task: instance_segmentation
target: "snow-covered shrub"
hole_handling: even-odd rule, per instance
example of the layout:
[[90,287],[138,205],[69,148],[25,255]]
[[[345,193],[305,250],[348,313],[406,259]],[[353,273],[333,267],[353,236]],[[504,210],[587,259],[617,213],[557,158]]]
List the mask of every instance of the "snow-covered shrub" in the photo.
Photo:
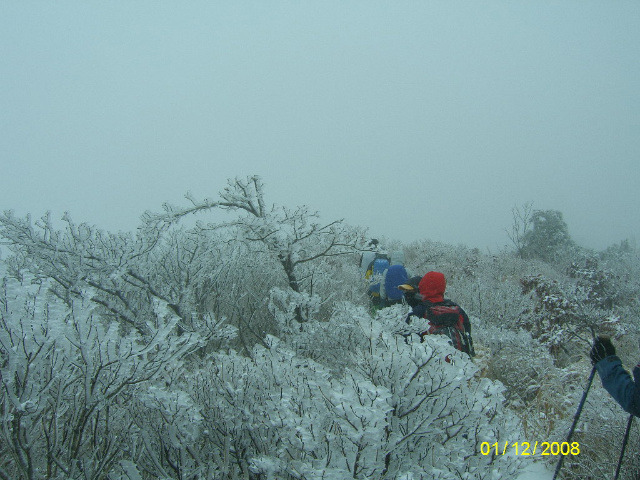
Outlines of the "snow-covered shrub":
[[[490,378],[500,380],[506,387],[505,395],[509,404],[520,418],[524,437],[528,439],[544,438],[550,441],[563,441],[569,429],[576,408],[580,400],[591,367],[586,356],[589,347],[587,342],[563,342],[563,346],[570,347],[575,352],[582,353],[582,357],[575,355],[576,360],[560,367],[548,347],[532,336],[530,331],[516,328],[517,322],[496,321],[492,318],[472,317],[471,322],[474,327],[474,338],[478,355],[476,359],[483,369],[482,374]],[[599,414],[599,410],[593,410],[593,414]]]
[[265,475],[257,478],[350,478],[357,472],[356,478],[370,478],[375,473],[380,439],[384,437],[387,392],[369,383],[362,377],[352,372],[346,372],[342,377],[332,377],[328,370],[316,362],[297,356],[277,339],[272,337],[267,339],[268,347],[256,346],[251,358],[238,356],[233,353],[217,353],[211,357],[212,364],[209,370],[201,370],[198,374],[193,396],[201,403],[208,442],[208,449],[220,467],[222,474],[230,476],[248,474]]
[[300,330],[301,324],[297,321],[296,312],[303,312],[307,322],[313,322],[314,318],[320,309],[321,299],[316,295],[310,295],[305,292],[298,292],[288,289],[282,289],[277,287],[270,290],[269,306],[269,310],[273,315],[278,326],[278,330],[282,335],[287,335]]
[[389,469],[397,474],[411,472],[418,476],[430,475],[434,478],[489,478],[494,472],[507,475],[513,472],[517,464],[513,459],[485,457],[479,451],[482,442],[494,443],[517,431],[515,415],[503,408],[503,387],[500,383],[476,376],[477,368],[467,355],[455,350],[444,336],[427,336],[422,344],[414,334],[408,341],[400,334],[406,326],[403,315],[398,315],[401,308],[380,311],[378,320],[362,318],[357,327],[365,340],[365,346],[354,352],[356,369],[375,384],[387,387],[391,393],[391,404],[393,408],[389,417],[388,458]]
[[[423,343],[406,341],[397,333],[404,323],[400,306],[383,310],[377,319],[370,317],[362,307],[342,303],[328,322],[311,322],[298,337],[308,336],[309,343],[297,343],[297,353],[281,340],[269,337],[265,346],[256,346],[250,357],[241,357],[232,352],[212,354],[209,369],[200,369],[187,383],[192,386],[192,396],[202,408],[203,428],[207,433],[207,449],[220,466],[223,475],[263,475],[255,478],[321,478],[332,479],[357,478],[397,478],[411,474],[418,478],[496,478],[512,474],[518,466],[518,460],[512,457],[483,456],[480,452],[481,443],[503,441],[517,430],[516,417],[503,407],[503,389],[502,384],[475,376],[477,369],[467,357],[451,347],[444,337],[434,336]],[[316,359],[302,356],[303,351]]]
[[[131,431],[137,412],[130,407],[146,388],[172,369],[182,368],[181,358],[198,346],[199,339],[196,334],[176,336],[175,329],[178,319],[162,300],[155,301],[156,316],[153,320],[153,335],[144,338],[136,329],[124,334],[117,324],[107,322],[96,313],[96,306],[88,300],[73,300],[70,307],[50,293],[47,282],[38,281],[32,276],[24,275],[22,282],[4,277],[0,294],[0,470],[0,479],[105,479],[112,469],[121,469],[130,458],[127,453],[141,448],[141,443],[132,442]],[[92,291],[84,291],[85,298],[90,298]]]

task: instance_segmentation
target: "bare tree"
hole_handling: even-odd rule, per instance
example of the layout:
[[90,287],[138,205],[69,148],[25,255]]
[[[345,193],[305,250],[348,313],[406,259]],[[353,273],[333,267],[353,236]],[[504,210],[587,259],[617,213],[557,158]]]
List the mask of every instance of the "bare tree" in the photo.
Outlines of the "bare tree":
[[514,245],[519,256],[522,257],[526,243],[526,235],[531,229],[533,225],[533,202],[528,202],[519,207],[515,205],[512,209],[513,221],[510,232],[507,229],[507,234]]
[[[257,242],[273,258],[279,263],[290,287],[296,294],[306,291],[308,282],[312,274],[310,269],[304,268],[309,264],[323,258],[353,254],[363,247],[363,235],[361,231],[345,225],[342,219],[323,224],[319,222],[319,213],[310,211],[305,205],[292,209],[274,206],[267,208],[264,197],[263,185],[259,176],[252,176],[244,180],[239,179],[229,180],[227,186],[220,194],[220,200],[214,201],[207,199],[198,202],[189,193],[186,197],[191,203],[192,207],[182,208],[164,204],[164,213],[156,214],[148,212],[144,215],[144,229],[153,232],[163,231],[190,214],[218,209],[240,211],[247,213],[243,217],[227,223],[209,226],[215,229],[228,227],[237,229],[240,234],[239,240],[246,242]],[[296,312],[296,319],[300,322],[306,321],[302,312],[299,308]]]

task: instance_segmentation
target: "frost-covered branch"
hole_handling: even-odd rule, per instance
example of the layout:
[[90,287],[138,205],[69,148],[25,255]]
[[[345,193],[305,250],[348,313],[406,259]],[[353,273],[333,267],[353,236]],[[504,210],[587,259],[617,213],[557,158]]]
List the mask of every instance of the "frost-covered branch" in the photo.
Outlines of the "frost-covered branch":
[[[219,194],[220,200],[196,200],[190,193],[186,196],[192,206],[182,208],[164,204],[164,213],[156,214],[147,212],[143,218],[144,229],[154,232],[167,229],[185,216],[217,209],[244,211],[247,215],[222,225],[235,229],[239,234],[240,241],[260,244],[271,257],[279,263],[290,287],[296,294],[305,291],[304,279],[308,278],[307,265],[325,258],[352,254],[361,248],[363,236],[359,230],[348,227],[340,220],[331,221],[323,225],[313,221],[319,216],[317,212],[310,212],[304,205],[293,210],[286,208],[275,208],[267,209],[264,197],[263,184],[258,176],[253,176],[243,180],[238,178],[228,181],[227,185]],[[296,313],[296,318],[300,323],[306,319],[299,309]]]
[[176,336],[173,332],[178,319],[162,300],[156,299],[156,328],[152,337],[145,338],[134,330],[127,334],[121,333],[117,324],[107,322],[97,314],[97,308],[88,299],[73,301],[70,308],[50,294],[46,286],[31,283],[34,277],[27,277],[21,285],[14,279],[5,278],[0,296],[0,406],[0,453],[15,460],[10,478],[29,479],[42,478],[33,472],[48,472],[49,479],[61,476],[72,479],[99,479],[112,470],[122,456],[123,444],[131,440],[132,412],[128,410],[131,399],[175,369],[182,370],[184,358],[202,345],[202,339],[195,334]]

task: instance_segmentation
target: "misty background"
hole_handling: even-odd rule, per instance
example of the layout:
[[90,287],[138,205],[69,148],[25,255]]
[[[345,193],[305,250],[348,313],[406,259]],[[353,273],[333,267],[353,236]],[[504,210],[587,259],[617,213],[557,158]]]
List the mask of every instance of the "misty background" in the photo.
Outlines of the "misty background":
[[159,211],[163,202],[186,205],[184,193],[213,198],[231,176],[261,175],[268,201],[288,206],[307,205],[327,219],[344,218],[350,223],[368,227],[371,235],[410,241],[423,238],[496,250],[510,243],[505,231],[512,223],[512,207],[532,201],[535,209],[561,210],[573,239],[583,246],[600,249],[624,239],[640,238],[640,210],[635,196],[640,175],[640,2],[337,2],[67,2],[2,2],[0,15],[0,208],[37,216],[50,209],[56,219],[69,210],[73,219],[111,230],[134,230],[144,210]]

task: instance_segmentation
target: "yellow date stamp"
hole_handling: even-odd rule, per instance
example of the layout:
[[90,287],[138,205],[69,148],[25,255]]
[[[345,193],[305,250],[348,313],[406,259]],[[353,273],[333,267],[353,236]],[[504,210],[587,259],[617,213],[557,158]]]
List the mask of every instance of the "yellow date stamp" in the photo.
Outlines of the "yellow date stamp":
[[564,456],[571,455],[576,456],[580,454],[580,447],[579,442],[529,442],[507,442],[493,442],[495,443],[483,442],[480,445],[480,451],[482,455],[493,455],[497,456],[501,455],[514,454],[517,456],[533,456],[537,455],[546,456]]

